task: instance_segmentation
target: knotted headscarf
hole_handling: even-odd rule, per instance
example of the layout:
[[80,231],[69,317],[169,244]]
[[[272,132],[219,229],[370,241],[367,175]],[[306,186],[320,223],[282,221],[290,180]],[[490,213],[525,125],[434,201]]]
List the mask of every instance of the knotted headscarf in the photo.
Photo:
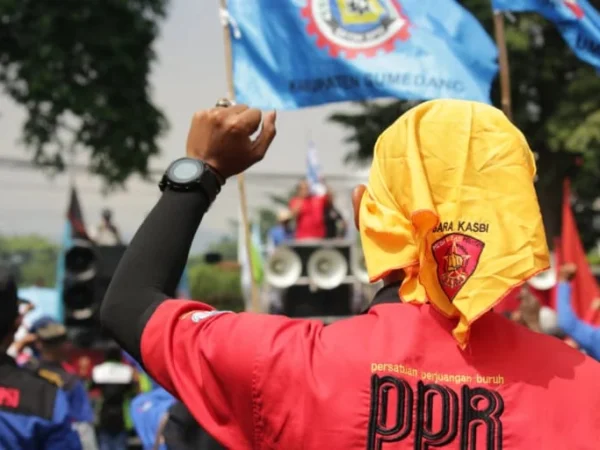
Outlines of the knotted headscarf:
[[368,185],[360,206],[360,232],[367,267],[371,281],[377,281],[393,270],[404,269],[406,276],[399,291],[402,301],[410,303],[430,303],[446,316],[460,319],[453,333],[462,349],[467,346],[470,325],[500,301],[506,294],[529,278],[549,267],[549,255],[539,206],[534,188],[535,158],[521,132],[496,108],[480,103],[455,100],[436,100],[421,104],[404,114],[380,136],[376,144]]

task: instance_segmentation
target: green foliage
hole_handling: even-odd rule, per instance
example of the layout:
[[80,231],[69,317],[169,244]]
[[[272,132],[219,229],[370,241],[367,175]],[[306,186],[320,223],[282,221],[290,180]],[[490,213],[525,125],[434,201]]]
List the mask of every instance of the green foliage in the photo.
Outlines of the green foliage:
[[237,236],[234,237],[230,236],[225,236],[218,241],[210,245],[207,251],[221,254],[223,259],[227,261],[236,261],[238,251]]
[[335,113],[330,116],[329,120],[340,125],[350,130],[350,134],[345,138],[345,142],[352,145],[354,148],[348,152],[345,159],[346,163],[356,163],[360,165],[370,162],[375,144],[379,134],[396,120],[401,115],[406,111],[417,104],[416,102],[402,101],[397,102],[375,103],[365,102],[361,102],[360,105],[362,109],[359,113]]
[[262,208],[258,210],[257,214],[260,226],[261,238],[263,243],[267,241],[269,230],[277,224],[277,213],[275,210],[268,208]]
[[39,165],[59,170],[64,169],[66,156],[71,152],[85,150],[89,152],[91,170],[102,177],[108,185],[120,185],[133,173],[148,176],[148,159],[160,152],[156,141],[168,126],[162,112],[151,102],[148,78],[155,56],[152,46],[159,32],[159,24],[165,17],[168,0],[73,0],[51,1],[25,0],[3,0],[0,4],[0,83],[13,100],[27,109],[27,117],[23,127],[23,141],[33,153],[33,159]]
[[600,266],[600,253],[596,252],[591,252],[587,257],[588,262],[590,265],[599,266]]
[[240,311],[244,310],[244,304],[241,291],[241,287],[240,274],[239,270],[227,270],[221,269],[217,266],[202,264],[190,264],[189,269],[190,288],[192,296],[194,299],[206,302],[218,309],[236,311]]
[[56,279],[57,261],[59,248],[56,244],[42,237],[34,235],[26,236],[0,237],[0,259],[5,263],[15,268],[18,276],[18,281],[21,286],[27,286],[37,284],[42,284],[50,287],[54,286]]
[[[549,240],[560,233],[560,212],[562,179],[573,174],[576,155],[580,155],[583,162],[573,182],[578,201],[590,205],[600,189],[600,80],[594,68],[577,59],[562,39],[554,24],[534,14],[515,14],[515,21],[506,20],[506,38],[510,62],[513,114],[515,122],[527,137],[533,150],[538,153],[538,193]],[[377,136],[413,104],[404,100],[385,103],[360,103],[361,109],[358,113],[341,112],[331,115],[330,120],[348,129],[347,141],[351,146],[346,160],[362,164],[369,163]],[[480,20],[489,33],[493,35],[492,14],[489,1],[463,0],[462,4]],[[587,243],[594,242],[596,237],[589,220],[579,221],[579,227]],[[500,106],[499,88],[497,79],[492,91],[492,100],[496,106]]]

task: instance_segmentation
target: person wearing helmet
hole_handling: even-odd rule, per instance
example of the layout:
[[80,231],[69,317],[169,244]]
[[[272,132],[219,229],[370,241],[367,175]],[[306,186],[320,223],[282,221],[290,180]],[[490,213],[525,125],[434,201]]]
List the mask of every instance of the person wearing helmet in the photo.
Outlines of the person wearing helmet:
[[172,299],[191,244],[203,216],[227,179],[261,160],[275,134],[275,114],[265,114],[261,133],[254,141],[250,138],[261,125],[262,112],[241,105],[198,112],[193,119],[187,142],[187,158],[175,161],[162,179],[163,195],[135,236],[115,274],[100,312],[103,323],[127,351],[139,359],[158,382],[184,403],[198,423],[225,448],[374,450],[439,448],[491,450],[512,449],[596,449],[600,440],[600,364],[553,337],[527,329],[492,311],[505,294],[549,267],[549,254],[534,186],[535,158],[521,132],[500,111],[488,105],[458,100],[435,100],[412,108],[381,134],[376,144],[368,184],[354,190],[353,203],[370,280],[384,283],[366,313],[325,326],[322,322],[262,314],[222,312],[199,302]]

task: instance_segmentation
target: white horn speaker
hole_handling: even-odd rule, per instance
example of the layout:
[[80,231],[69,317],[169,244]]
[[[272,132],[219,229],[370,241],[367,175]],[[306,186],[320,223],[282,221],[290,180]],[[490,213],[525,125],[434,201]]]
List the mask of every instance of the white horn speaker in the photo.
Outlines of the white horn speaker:
[[531,278],[528,282],[533,288],[540,291],[544,291],[550,289],[556,285],[557,281],[557,277],[554,254],[550,254],[550,268],[547,270]]
[[352,249],[351,264],[351,269],[352,273],[360,283],[366,284],[370,283],[368,272],[366,266],[366,262],[361,247],[355,247]]
[[300,277],[302,272],[302,262],[297,253],[286,247],[278,247],[268,260],[266,265],[265,276],[267,282],[275,288],[284,289],[294,285]]
[[327,249],[323,248],[314,252],[310,257],[307,264],[307,274],[312,284],[318,288],[328,290],[338,287],[344,280],[348,273],[348,263],[342,253],[334,249]]

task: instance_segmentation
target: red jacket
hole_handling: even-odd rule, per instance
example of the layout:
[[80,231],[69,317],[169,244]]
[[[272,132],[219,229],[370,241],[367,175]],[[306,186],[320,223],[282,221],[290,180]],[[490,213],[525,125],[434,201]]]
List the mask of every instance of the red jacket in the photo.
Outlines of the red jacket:
[[325,209],[328,199],[326,195],[320,196],[310,196],[306,198],[293,197],[290,201],[290,209],[300,208],[296,220],[295,238],[299,240],[304,239],[322,239],[326,237]]
[[229,449],[317,449],[370,450],[443,448],[461,450],[597,450],[600,446],[600,364],[552,337],[535,333],[491,311],[473,325],[468,350],[461,352],[450,332],[456,323],[439,315],[430,305],[416,306],[399,303],[396,285],[381,290],[368,313],[327,326],[313,320],[295,320],[280,316],[222,313],[196,302],[169,300],[158,307],[144,329],[141,346],[144,364],[157,381],[183,400],[201,426]]

